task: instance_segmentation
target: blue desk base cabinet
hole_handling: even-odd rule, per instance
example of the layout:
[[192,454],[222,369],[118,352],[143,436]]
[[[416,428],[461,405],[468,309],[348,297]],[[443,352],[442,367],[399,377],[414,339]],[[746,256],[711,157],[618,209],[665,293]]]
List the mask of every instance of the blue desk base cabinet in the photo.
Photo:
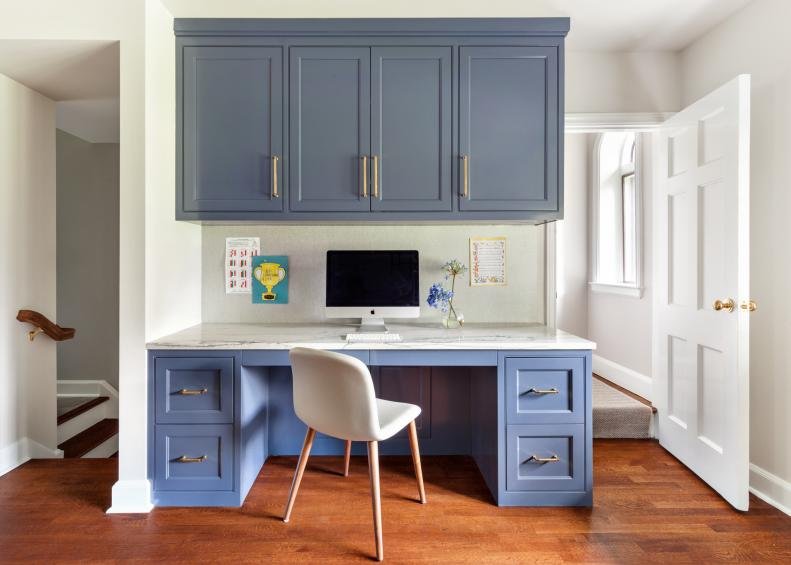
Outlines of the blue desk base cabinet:
[[[542,351],[356,350],[349,352],[370,365],[378,396],[418,404],[424,409],[417,426],[423,455],[467,455],[474,458],[497,506],[591,506],[592,498],[591,352],[587,350]],[[157,506],[241,506],[268,455],[298,455],[307,428],[294,415],[287,350],[150,350],[149,355],[149,476],[153,486],[153,503]],[[342,455],[343,441],[318,434],[311,454],[320,455]],[[410,454],[408,440],[404,434],[381,444],[382,454]],[[354,454],[364,455],[364,444],[354,444]]]

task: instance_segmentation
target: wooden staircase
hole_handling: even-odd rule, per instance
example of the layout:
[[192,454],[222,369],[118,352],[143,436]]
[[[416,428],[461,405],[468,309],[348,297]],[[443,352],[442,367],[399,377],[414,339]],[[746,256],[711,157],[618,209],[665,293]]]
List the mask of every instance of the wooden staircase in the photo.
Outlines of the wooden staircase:
[[104,458],[113,456],[118,451],[118,422],[117,415],[111,407],[110,396],[88,396],[84,397],[66,396],[58,396],[58,415],[57,419],[59,448],[64,452],[64,458]]

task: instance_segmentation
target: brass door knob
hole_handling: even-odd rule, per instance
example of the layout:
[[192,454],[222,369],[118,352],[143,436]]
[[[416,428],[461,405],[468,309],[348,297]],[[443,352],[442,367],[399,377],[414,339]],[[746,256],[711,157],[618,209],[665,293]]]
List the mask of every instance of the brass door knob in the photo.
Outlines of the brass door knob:
[[740,308],[748,311],[751,312],[755,311],[757,309],[757,305],[755,301],[751,300],[747,301],[743,301],[740,305]]
[[724,301],[719,299],[715,300],[713,304],[713,309],[716,311],[720,311],[725,310],[729,312],[733,312],[735,305],[733,299],[727,297]]

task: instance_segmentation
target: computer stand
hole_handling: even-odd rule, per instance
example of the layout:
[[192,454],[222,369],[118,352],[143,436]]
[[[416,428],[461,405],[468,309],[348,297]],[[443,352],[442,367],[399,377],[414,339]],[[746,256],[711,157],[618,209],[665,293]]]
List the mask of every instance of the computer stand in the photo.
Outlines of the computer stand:
[[376,318],[372,317],[370,318],[362,318],[359,326],[357,330],[358,333],[386,333],[389,331],[383,318]]

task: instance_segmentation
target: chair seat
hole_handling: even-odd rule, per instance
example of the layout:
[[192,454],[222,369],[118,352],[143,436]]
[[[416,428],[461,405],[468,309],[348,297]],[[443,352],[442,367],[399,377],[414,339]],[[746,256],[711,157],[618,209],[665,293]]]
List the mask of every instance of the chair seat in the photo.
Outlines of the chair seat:
[[381,399],[376,399],[378,411],[379,424],[381,431],[380,435],[372,440],[380,441],[388,439],[406,427],[409,423],[420,415],[421,411],[420,407],[412,404],[392,401]]

